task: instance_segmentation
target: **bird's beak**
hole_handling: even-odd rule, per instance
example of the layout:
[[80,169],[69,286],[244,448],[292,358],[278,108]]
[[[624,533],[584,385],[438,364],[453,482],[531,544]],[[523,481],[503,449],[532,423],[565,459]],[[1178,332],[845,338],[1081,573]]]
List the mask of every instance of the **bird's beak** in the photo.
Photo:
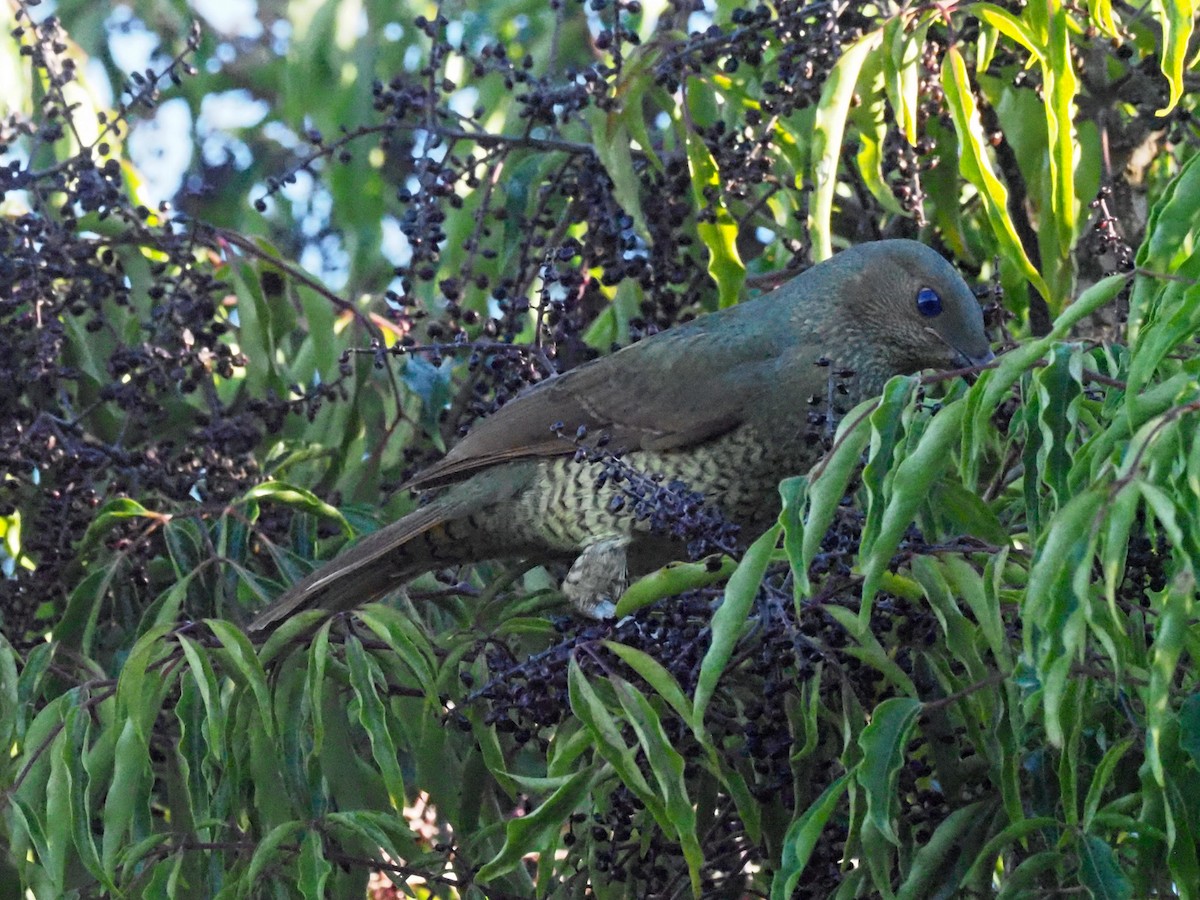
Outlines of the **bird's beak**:
[[933,328],[925,328],[926,331],[953,351],[955,355],[954,363],[959,368],[974,368],[986,366],[996,358],[990,347],[985,347],[984,352],[978,356],[964,351],[954,345]]
[[981,368],[986,366],[995,360],[995,355],[989,347],[983,355],[972,355],[959,351],[958,356],[960,367],[965,368]]

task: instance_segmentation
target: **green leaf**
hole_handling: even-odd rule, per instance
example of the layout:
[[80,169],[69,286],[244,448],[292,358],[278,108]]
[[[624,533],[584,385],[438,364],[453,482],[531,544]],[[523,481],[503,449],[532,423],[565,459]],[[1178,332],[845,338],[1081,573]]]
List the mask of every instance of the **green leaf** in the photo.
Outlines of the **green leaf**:
[[131,829],[137,818],[148,822],[151,802],[151,787],[153,783],[149,747],[140,735],[131,720],[125,720],[117,741],[112,782],[107,793],[103,811],[103,828],[101,848],[101,858],[105,869],[111,877],[115,877],[119,854],[128,847],[131,837],[135,836]]
[[851,782],[853,773],[847,773],[840,776],[824,789],[820,796],[790,825],[785,835],[781,851],[781,862],[772,879],[770,894],[771,900],[789,900],[797,887],[813,851],[830,817],[837,807]]
[[273,740],[275,736],[275,722],[272,712],[271,693],[267,686],[265,672],[259,659],[245,634],[231,624],[221,620],[210,619],[205,621],[223,646],[226,658],[230,664],[231,674],[236,674],[249,689],[257,705],[260,721],[268,739]]
[[637,580],[627,588],[618,601],[614,615],[618,620],[662,599],[677,596],[689,590],[705,587],[726,579],[736,569],[736,560],[726,555],[714,554],[695,562],[672,562]]
[[[1036,474],[1044,484],[1050,487],[1059,506],[1069,501],[1068,479],[1071,466],[1071,440],[1079,418],[1074,405],[1082,392],[1082,361],[1078,353],[1073,353],[1070,345],[1058,345],[1050,349],[1048,364],[1034,372],[1031,380],[1036,396],[1037,425],[1041,438],[1037,453],[1038,470]],[[1027,478],[1035,474],[1027,472]]]
[[685,145],[695,202],[703,217],[697,223],[697,232],[709,254],[708,272],[718,287],[719,307],[724,308],[734,305],[740,296],[746,272],[737,247],[738,227],[722,198],[723,181],[715,159],[701,137],[691,127],[685,130]]
[[1062,865],[1062,853],[1056,849],[1033,854],[1025,858],[1018,865],[1005,875],[1003,888],[997,896],[997,900],[1023,900],[1029,896],[1028,890],[1037,886],[1041,875]]
[[1090,598],[1077,596],[1073,578],[1078,570],[1087,573],[1106,496],[1103,489],[1091,489],[1075,496],[1053,519],[1045,530],[1046,539],[1036,553],[1022,610],[1026,652],[1035,665],[1043,681],[1047,737],[1055,747],[1063,746],[1064,736],[1061,719],[1061,708],[1071,666],[1081,651],[1086,635],[1086,615],[1080,606]]
[[953,877],[956,867],[963,865],[963,859],[978,843],[980,834],[991,818],[988,813],[992,803],[987,800],[981,800],[955,810],[939,824],[933,834],[919,849],[913,859],[907,877],[896,893],[897,900],[921,900],[958,883]]
[[1091,22],[1108,38],[1120,38],[1118,27],[1113,18],[1113,0],[1088,0],[1087,4]]
[[[641,203],[640,184],[633,158],[626,110],[610,111],[590,106],[585,112],[585,118],[591,129],[593,140],[592,144],[597,156],[613,184],[613,193],[621,208],[633,219],[638,233],[644,237],[650,234]],[[630,112],[640,117],[644,112],[639,108]]]
[[425,357],[417,354],[407,354],[405,358],[404,366],[401,376],[403,383],[420,401],[419,423],[427,433],[437,434],[441,415],[452,399],[451,366],[447,361],[440,366],[436,366]]
[[584,806],[595,776],[591,769],[586,768],[574,774],[535,809],[523,816],[509,819],[505,826],[505,842],[500,852],[480,868],[476,875],[478,881],[485,883],[501,877],[516,868],[528,853],[542,851],[549,840],[557,841],[567,820],[579,807]]
[[1188,630],[1191,624],[1196,584],[1190,568],[1177,574],[1160,599],[1160,608],[1149,665],[1149,683],[1146,693],[1147,742],[1145,753],[1155,780],[1160,787],[1166,786],[1166,775],[1163,764],[1163,732],[1173,720],[1170,695]]
[[885,153],[884,146],[888,130],[888,123],[882,118],[883,108],[882,100],[878,99],[871,109],[880,113],[869,125],[861,124],[859,130],[859,147],[856,157],[856,162],[864,184],[874,198],[885,211],[897,216],[904,216],[906,213],[885,178],[883,167]]
[[891,822],[897,805],[896,782],[899,771],[904,762],[905,750],[923,705],[917,700],[905,697],[886,699],[876,707],[867,726],[859,737],[858,744],[863,753],[855,778],[865,793],[867,805],[866,820],[894,845],[899,846],[900,841]]
[[312,736],[314,747],[321,748],[324,743],[325,722],[323,713],[326,687],[325,673],[330,656],[330,644],[329,637],[332,620],[327,620],[314,636],[308,648],[307,683],[305,698],[312,721]]
[[698,838],[695,806],[689,796],[684,774],[684,759],[672,745],[657,713],[642,693],[629,683],[612,674],[609,679],[627,716],[637,735],[659,791],[665,802],[665,814],[688,866],[693,896],[701,897],[701,871],[704,864],[704,856]]
[[[1194,254],[1196,245],[1195,235],[1200,227],[1200,206],[1194,202],[1200,187],[1200,155],[1193,154],[1184,164],[1177,175],[1168,183],[1150,212],[1143,243],[1138,249],[1135,260],[1138,267],[1160,274],[1172,274]],[[1129,345],[1137,344],[1141,317],[1135,303],[1131,303]]]
[[244,501],[258,501],[267,500],[287,506],[302,512],[334,520],[348,538],[354,535],[354,531],[339,510],[321,500],[310,491],[276,480],[269,480],[254,487],[244,495]]
[[216,751],[224,747],[224,725],[226,712],[221,703],[220,687],[208,656],[194,641],[182,634],[176,637],[187,662],[197,688],[205,707],[206,715],[206,731],[211,750]]
[[1182,97],[1184,89],[1184,71],[1189,41],[1195,24],[1196,6],[1194,0],[1153,0],[1152,4],[1159,17],[1163,32],[1161,60],[1161,69],[1169,84],[1170,94],[1167,104],[1156,112],[1156,116],[1165,117],[1172,111]]
[[993,233],[1005,256],[1018,266],[1028,280],[1047,302],[1054,312],[1062,306],[1058,299],[1053,297],[1046,283],[1030,261],[1007,212],[1008,193],[1005,187],[995,173],[986,150],[987,144],[964,60],[956,47],[950,46],[947,51],[943,65],[942,82],[960,144],[960,172],[977,190]]
[[375,681],[379,668],[368,656],[361,642],[354,635],[348,635],[345,642],[346,659],[350,672],[350,683],[355,692],[356,702],[351,705],[357,708],[357,717],[369,737],[374,760],[386,787],[391,805],[398,811],[403,809],[406,804],[403,776],[399,765],[397,749],[388,725],[387,712],[378,692]]
[[904,432],[903,416],[917,383],[915,377],[901,376],[890,379],[882,392],[878,406],[870,413],[871,436],[869,458],[862,471],[862,481],[867,497],[867,507],[861,542],[864,547],[872,545],[879,534],[889,494],[889,487],[894,481],[893,461]]
[[318,832],[310,830],[306,832],[301,842],[297,876],[297,886],[303,896],[309,900],[323,900],[326,896],[326,883],[333,869],[331,863],[325,858],[322,837]]
[[812,136],[812,152],[813,167],[810,175],[813,187],[808,226],[814,261],[820,262],[833,256],[831,219],[844,131],[851,101],[862,69],[869,55],[881,45],[884,29],[877,29],[865,35],[844,51],[825,81],[817,108],[817,114]]
[[77,709],[68,710],[65,726],[55,737],[50,747],[50,771],[45,790],[45,849],[44,866],[61,894],[65,881],[68,857],[72,856],[74,821],[71,804],[72,785],[70,768],[66,761],[75,750],[70,745],[69,734],[71,717],[77,714]]
[[693,728],[699,735],[707,707],[743,630],[748,615],[781,533],[781,527],[777,524],[759,537],[746,552],[741,562],[729,580],[722,604],[713,615],[711,643],[702,661],[693,700],[694,707]]
[[781,519],[785,528],[785,546],[793,573],[797,603],[812,590],[807,573],[818,553],[852,477],[859,465],[863,451],[872,435],[869,414],[874,408],[876,401],[872,400],[857,407],[843,418],[835,435],[833,449],[815,466],[809,475],[786,481],[780,486],[784,504]]
[[1058,828],[1059,824],[1057,819],[1050,817],[1035,817],[1013,822],[991,838],[977,854],[970,870],[964,878],[962,883],[969,884],[981,878],[987,878],[990,882],[990,874],[995,871],[997,858],[1004,848],[1014,843],[1044,830]]
[[1117,765],[1133,745],[1133,738],[1125,738],[1109,747],[1094,771],[1084,804],[1084,810],[1080,825],[1086,830],[1090,830],[1094,819],[1104,795],[1105,788],[1107,787]]
[[649,654],[635,648],[612,641],[604,641],[603,645],[620,658],[633,669],[666,701],[685,722],[691,722],[693,713],[691,704],[671,673]]
[[1179,715],[1180,725],[1180,746],[1191,758],[1196,768],[1200,771],[1200,693],[1190,695],[1182,704]]
[[1002,34],[1021,45],[1038,63],[1042,62],[1041,43],[1024,20],[1001,8],[989,3],[975,3],[970,10],[982,21],[996,29]]
[[149,510],[131,498],[117,498],[104,504],[90,523],[76,551],[79,557],[85,557],[111,528],[131,518],[144,518],[154,520],[161,520],[167,517]]
[[376,603],[362,608],[358,614],[363,621],[411,671],[417,684],[425,688],[432,703],[438,703],[434,690],[436,685],[435,652],[429,643],[428,639],[410,617],[392,607]]
[[[963,615],[953,597],[937,561],[927,556],[916,556],[912,561],[913,575],[922,586],[931,609],[936,617],[946,638],[946,645],[957,661],[965,666],[970,678],[978,682],[988,676],[975,644],[977,627]],[[974,698],[965,698],[965,702],[972,703]]]
[[928,497],[931,487],[947,466],[951,447],[959,441],[968,404],[960,401],[945,406],[935,415],[917,443],[896,468],[892,484],[892,491],[883,514],[877,539],[862,548],[863,602],[862,615],[864,619],[870,616],[870,602],[878,588],[880,580],[897,549],[901,538],[913,520],[917,510]]
[[608,762],[626,787],[640,799],[661,827],[667,831],[672,830],[662,799],[651,787],[638,766],[635,751],[625,743],[617,723],[580,669],[576,660],[572,657],[568,673],[568,686],[572,710],[592,735],[597,752]]
[[907,695],[915,696],[917,691],[911,678],[896,662],[872,631],[868,620],[848,607],[834,603],[823,606],[824,613],[843,627],[850,636],[858,643],[858,647],[848,647],[845,652],[878,670],[893,684]]
[[293,840],[307,832],[304,823],[296,821],[282,823],[271,829],[258,844],[241,881],[247,895],[253,895],[255,886],[260,883],[268,866],[279,863],[286,858],[283,844]]
[[1010,542],[1008,533],[988,504],[974,492],[953,479],[942,478],[934,485],[930,495],[930,504],[949,525],[957,535],[976,537],[991,544],[1001,547],[1008,546]]
[[[916,18],[902,14],[890,18],[884,26],[882,63],[888,98],[896,115],[901,131],[910,145],[915,146],[918,141],[918,121],[920,66],[920,59],[929,27],[933,20],[934,13],[925,13]],[[914,29],[909,30],[908,26],[915,18],[918,23]]]
[[1060,259],[1069,260],[1076,232],[1077,204],[1075,193],[1075,156],[1078,151],[1078,139],[1074,128],[1075,106],[1074,101],[1079,89],[1079,83],[1072,66],[1068,13],[1064,5],[1056,2],[1050,22],[1047,53],[1043,64],[1044,94],[1048,129],[1050,170],[1052,189],[1051,209],[1054,215]]
[[[955,592],[967,605],[983,633],[986,641],[1002,671],[1008,672],[1012,670],[1013,648],[1008,638],[1002,616],[999,599],[996,593],[988,591],[986,581],[967,560],[955,555],[947,555],[939,560],[943,572]],[[991,558],[1001,560],[1001,566],[1004,556]]]
[[19,698],[19,683],[16,652],[4,635],[0,633],[0,747],[11,747],[16,734],[24,731],[25,717],[31,711],[21,706]]
[[1121,867],[1114,849],[1103,840],[1093,835],[1084,835],[1079,848],[1081,883],[1088,889],[1095,900],[1130,900],[1133,896],[1133,888]]
[[[1167,355],[1182,343],[1191,339],[1200,327],[1200,285],[1193,285],[1182,291],[1172,285],[1164,294],[1163,306],[1155,312],[1161,315],[1139,332],[1139,338],[1131,348],[1131,359],[1127,382],[1127,395],[1132,399],[1144,391]],[[1129,410],[1133,413],[1141,406],[1130,403]]]

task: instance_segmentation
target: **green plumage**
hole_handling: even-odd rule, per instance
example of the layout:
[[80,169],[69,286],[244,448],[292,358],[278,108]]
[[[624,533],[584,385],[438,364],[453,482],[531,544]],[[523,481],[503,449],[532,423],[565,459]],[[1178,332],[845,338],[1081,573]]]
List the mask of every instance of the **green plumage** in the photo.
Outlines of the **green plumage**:
[[776,486],[781,479],[806,470],[822,452],[833,415],[880,391],[888,378],[929,368],[951,368],[981,363],[991,358],[977,301],[956,271],[934,251],[912,241],[882,241],[854,247],[809,270],[768,295],[669,330],[535,386],[478,425],[441,461],[411,481],[413,489],[445,488],[431,503],[364,539],[290,589],[251,624],[252,629],[268,628],[300,609],[346,610],[384,595],[421,572],[447,565],[493,558],[576,559],[563,590],[583,612],[608,616],[631,568],[645,570],[682,555],[682,547],[646,529],[612,499],[622,492],[610,483],[595,487],[602,463],[574,461],[572,444],[551,432],[556,422],[570,435],[583,425],[589,436],[603,435],[629,468],[683,482],[751,536],[778,513]]

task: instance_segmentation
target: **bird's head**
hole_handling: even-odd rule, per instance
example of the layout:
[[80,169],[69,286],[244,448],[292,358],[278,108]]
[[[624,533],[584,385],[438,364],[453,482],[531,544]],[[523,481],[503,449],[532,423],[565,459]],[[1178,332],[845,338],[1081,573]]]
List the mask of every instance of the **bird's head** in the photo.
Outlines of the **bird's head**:
[[980,304],[956,269],[935,251],[913,240],[887,240],[858,245],[833,257],[844,279],[836,307],[834,328],[858,349],[859,375],[879,384],[895,374],[910,374],[927,368],[950,369],[985,364],[994,358],[985,333]]

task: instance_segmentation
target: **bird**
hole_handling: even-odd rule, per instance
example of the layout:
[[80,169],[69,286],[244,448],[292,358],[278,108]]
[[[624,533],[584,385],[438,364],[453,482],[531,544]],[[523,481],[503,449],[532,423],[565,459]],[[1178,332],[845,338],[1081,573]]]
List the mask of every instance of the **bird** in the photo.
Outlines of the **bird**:
[[[333,615],[379,599],[426,571],[491,559],[572,560],[561,589],[578,611],[591,618],[609,619],[630,577],[684,556],[681,539],[655,531],[627,500],[628,486],[611,477],[611,461],[656,483],[683,484],[748,536],[778,517],[778,482],[807,470],[823,452],[828,419],[877,394],[892,376],[986,365],[993,359],[978,301],[957,270],[936,251],[917,241],[895,239],[863,243],[843,250],[766,294],[662,331],[535,384],[477,423],[442,459],[420,472],[403,487],[435,493],[431,501],[363,538],[293,585],[249,622],[249,632],[271,630],[298,611],[319,607]],[[581,454],[573,435],[594,437],[604,451]]]

